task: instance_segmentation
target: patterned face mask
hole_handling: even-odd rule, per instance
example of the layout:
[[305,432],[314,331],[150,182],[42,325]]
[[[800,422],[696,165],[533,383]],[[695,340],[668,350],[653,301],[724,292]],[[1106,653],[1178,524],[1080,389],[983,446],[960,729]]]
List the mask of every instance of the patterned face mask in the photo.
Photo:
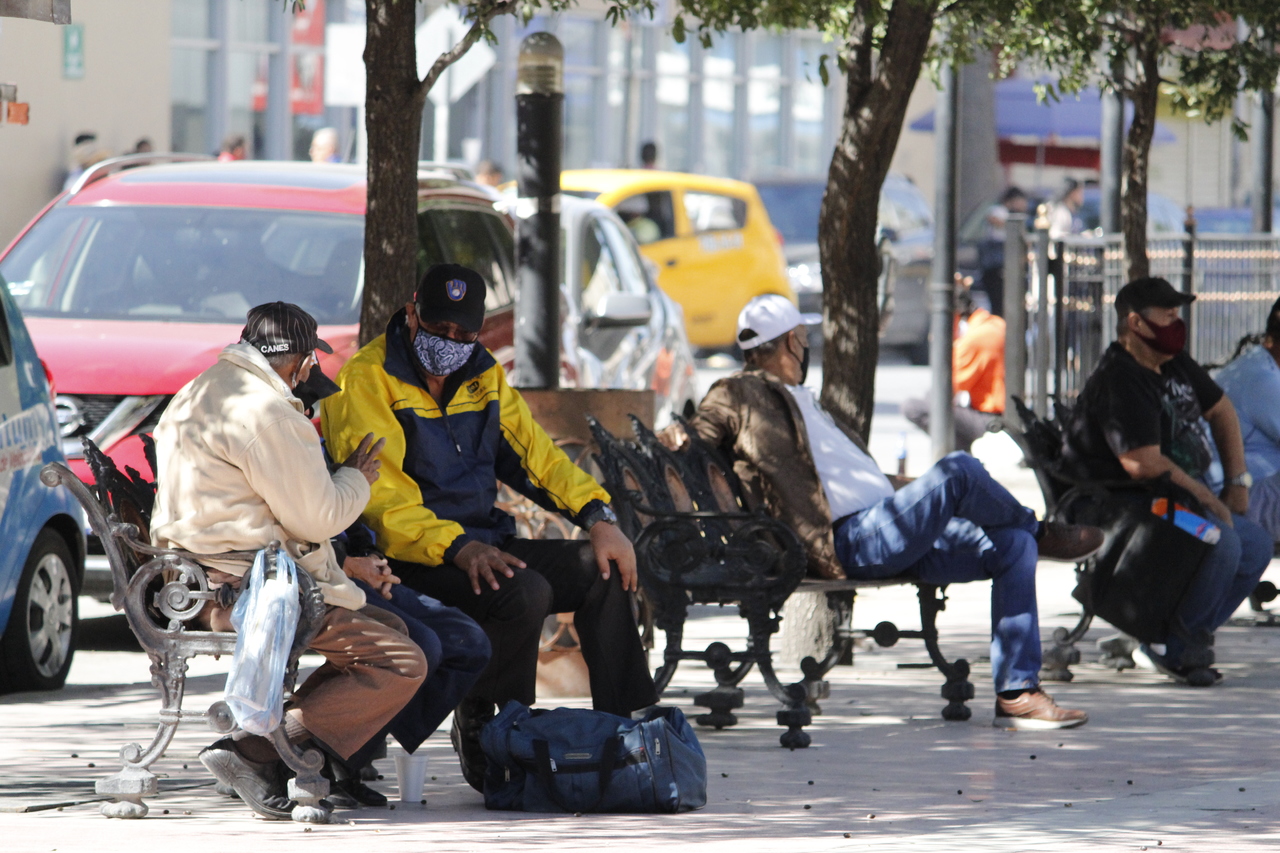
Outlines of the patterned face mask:
[[414,339],[414,350],[423,368],[428,374],[436,376],[447,376],[459,369],[467,362],[476,346],[476,342],[464,343],[428,333],[420,329]]

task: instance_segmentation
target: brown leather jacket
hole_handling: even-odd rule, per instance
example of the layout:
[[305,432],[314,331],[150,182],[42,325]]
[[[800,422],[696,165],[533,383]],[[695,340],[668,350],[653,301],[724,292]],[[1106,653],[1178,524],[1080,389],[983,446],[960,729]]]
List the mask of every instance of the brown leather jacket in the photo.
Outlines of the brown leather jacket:
[[[780,380],[764,371],[752,368],[719,380],[707,393],[690,425],[700,438],[727,453],[735,461],[735,471],[751,495],[762,501],[770,515],[794,529],[806,548],[810,576],[828,579],[842,579],[846,576],[836,555],[829,506],[815,467],[804,422],[795,400]],[[836,423],[860,449],[867,450],[861,438],[853,429],[833,416]]]

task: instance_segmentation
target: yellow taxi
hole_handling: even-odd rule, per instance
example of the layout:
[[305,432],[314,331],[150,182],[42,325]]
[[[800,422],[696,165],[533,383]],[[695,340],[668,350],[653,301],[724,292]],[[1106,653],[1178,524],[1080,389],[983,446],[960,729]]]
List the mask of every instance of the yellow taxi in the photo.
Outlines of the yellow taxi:
[[748,301],[761,294],[780,294],[795,302],[778,236],[755,187],[747,182],[689,174],[651,170],[572,170],[561,173],[562,193],[596,200],[614,209],[629,227],[645,255],[659,267],[659,286],[683,308],[688,339],[695,348],[731,348],[735,343],[737,314]]

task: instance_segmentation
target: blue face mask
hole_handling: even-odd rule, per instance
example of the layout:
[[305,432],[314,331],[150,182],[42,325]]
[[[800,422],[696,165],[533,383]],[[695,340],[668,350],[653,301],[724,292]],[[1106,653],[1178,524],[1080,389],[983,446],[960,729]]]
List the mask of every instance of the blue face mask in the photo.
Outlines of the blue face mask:
[[436,376],[447,376],[458,370],[469,360],[476,345],[476,342],[464,343],[428,333],[419,329],[413,341],[413,347],[420,363],[427,373]]

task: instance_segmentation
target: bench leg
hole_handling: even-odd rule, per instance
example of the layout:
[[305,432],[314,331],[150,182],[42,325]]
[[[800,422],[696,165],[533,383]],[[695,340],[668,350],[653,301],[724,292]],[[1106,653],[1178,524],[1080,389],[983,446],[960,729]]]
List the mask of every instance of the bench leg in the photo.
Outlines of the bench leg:
[[805,681],[785,685],[781,683],[772,665],[772,654],[770,648],[770,637],[777,631],[778,623],[769,613],[767,604],[762,603],[758,606],[742,605],[743,615],[747,618],[750,636],[750,647],[768,689],[785,706],[776,713],[777,724],[788,729],[780,735],[780,745],[789,749],[807,748],[811,742],[811,737],[802,727],[812,724],[812,713],[808,705],[809,692]]
[[834,628],[829,648],[821,661],[811,656],[804,657],[799,664],[803,675],[801,682],[806,694],[806,703],[811,713],[821,715],[819,701],[830,696],[830,686],[824,676],[836,665],[852,661],[853,640],[851,624],[855,592],[844,592],[826,593],[827,609],[830,614]]
[[713,671],[718,685],[712,690],[695,696],[693,703],[710,709],[710,713],[697,716],[696,721],[699,725],[710,726],[720,729],[737,724],[738,720],[732,711],[743,706],[744,700],[744,690],[737,685],[744,675],[744,666],[732,667],[732,652],[725,643],[715,642],[708,646],[703,658]]
[[159,715],[160,722],[152,742],[145,750],[137,743],[126,744],[120,751],[122,766],[120,771],[95,783],[95,793],[113,798],[101,805],[100,811],[106,818],[137,819],[147,816],[149,809],[142,797],[158,794],[157,776],[149,770],[150,766],[162,756],[172,740],[181,717],[181,710],[187,666],[186,658],[175,654],[161,656],[152,653],[151,658],[152,683],[161,691],[162,705]]
[[683,651],[682,647],[683,629],[687,614],[687,606],[682,602],[671,601],[675,596],[669,596],[661,610],[657,613],[656,624],[666,635],[666,645],[663,664],[654,672],[655,686],[659,694],[663,693],[669,684],[679,665]]
[[968,679],[970,668],[968,661],[962,658],[949,663],[940,651],[936,626],[937,613],[945,609],[945,597],[938,586],[929,584],[917,584],[922,627],[921,635],[933,663],[947,679],[941,689],[941,696],[949,702],[942,710],[942,718],[951,721],[965,721],[971,718],[971,709],[963,703],[974,698],[974,687]]
[[292,812],[292,821],[304,823],[328,824],[331,811],[320,804],[320,800],[329,794],[329,782],[320,774],[324,764],[324,755],[317,749],[302,750],[288,742],[282,725],[271,732],[270,738],[281,758],[297,774],[288,781],[288,796],[297,803]]
[[1056,628],[1052,635],[1053,643],[1044,645],[1042,651],[1042,666],[1040,677],[1042,681],[1070,682],[1074,677],[1069,667],[1080,662],[1081,654],[1075,645],[1089,628],[1093,615],[1087,608],[1082,614],[1075,627],[1069,630],[1062,627]]

